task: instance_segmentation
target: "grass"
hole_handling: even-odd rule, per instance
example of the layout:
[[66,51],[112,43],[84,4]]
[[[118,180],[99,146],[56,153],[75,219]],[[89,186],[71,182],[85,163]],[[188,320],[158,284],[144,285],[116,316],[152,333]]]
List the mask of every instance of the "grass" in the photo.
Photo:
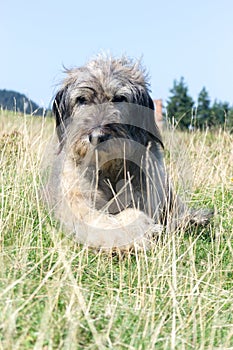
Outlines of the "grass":
[[151,251],[128,255],[123,258],[105,253],[96,253],[75,243],[63,234],[41,204],[39,198],[39,189],[41,180],[40,169],[43,162],[44,153],[54,129],[53,120],[14,115],[10,113],[1,112],[0,117],[0,349],[185,349],[233,349],[233,191],[232,152],[233,136],[222,130],[217,132],[171,133],[165,136],[167,147],[166,157],[170,172],[182,189],[192,205],[215,208],[216,214],[209,228],[187,232],[181,231],[173,235],[165,236],[153,246]]

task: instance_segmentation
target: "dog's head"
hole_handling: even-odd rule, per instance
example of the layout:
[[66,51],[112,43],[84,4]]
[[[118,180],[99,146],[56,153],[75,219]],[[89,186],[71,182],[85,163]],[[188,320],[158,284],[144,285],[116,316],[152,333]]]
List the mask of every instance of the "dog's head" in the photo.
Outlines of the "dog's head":
[[61,88],[56,95],[53,105],[53,109],[56,119],[57,132],[61,147],[68,141],[73,143],[78,142],[76,149],[80,157],[84,157],[89,145],[95,146],[100,144],[113,138],[127,138],[134,139],[146,146],[150,140],[162,145],[162,141],[160,133],[154,121],[154,107],[153,102],[149,94],[147,80],[145,72],[140,66],[139,62],[134,62],[126,58],[116,59],[99,56],[97,59],[90,61],[87,65],[80,68],[75,68],[67,71],[67,76]]

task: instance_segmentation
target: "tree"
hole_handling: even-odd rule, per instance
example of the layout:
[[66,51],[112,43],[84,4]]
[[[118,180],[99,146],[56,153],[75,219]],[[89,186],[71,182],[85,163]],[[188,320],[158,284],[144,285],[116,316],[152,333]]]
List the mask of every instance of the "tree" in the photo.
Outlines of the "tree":
[[188,92],[188,88],[185,83],[183,77],[181,77],[180,81],[175,80],[173,86],[173,87],[170,91],[171,95],[168,100],[167,103],[167,109],[168,117],[170,120],[175,117],[175,121],[178,123],[178,127],[182,129],[187,129],[192,123],[192,116],[193,112],[192,109],[194,105],[194,102],[191,96],[189,96]]
[[210,125],[211,121],[211,101],[209,97],[208,93],[205,87],[204,86],[198,96],[197,116],[196,119],[197,127],[202,128]]
[[231,107],[227,114],[226,123],[226,125],[227,129],[231,131],[232,133],[233,131],[233,108]]
[[228,118],[228,115],[230,115],[232,111],[228,102],[219,102],[216,100],[215,100],[211,110],[210,126],[217,126],[224,125]]

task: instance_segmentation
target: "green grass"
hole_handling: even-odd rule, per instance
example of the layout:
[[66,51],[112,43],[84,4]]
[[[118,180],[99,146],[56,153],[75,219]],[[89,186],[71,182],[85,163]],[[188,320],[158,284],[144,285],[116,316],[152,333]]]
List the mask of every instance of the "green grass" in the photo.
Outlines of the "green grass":
[[185,183],[186,193],[190,192],[189,200],[191,205],[215,208],[216,214],[209,228],[165,236],[155,244],[151,250],[121,257],[105,253],[98,253],[78,245],[62,233],[39,200],[40,174],[44,153],[54,129],[53,120],[20,116],[1,112],[0,117],[0,349],[188,349],[233,349],[233,189],[232,152],[233,136],[225,131],[187,134],[176,132],[165,136],[168,150],[166,154],[169,170],[177,183]]

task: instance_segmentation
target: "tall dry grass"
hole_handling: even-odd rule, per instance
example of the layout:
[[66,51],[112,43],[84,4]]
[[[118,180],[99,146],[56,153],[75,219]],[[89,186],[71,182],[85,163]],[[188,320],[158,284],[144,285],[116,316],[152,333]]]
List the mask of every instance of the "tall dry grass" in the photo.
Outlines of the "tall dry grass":
[[57,224],[41,204],[39,197],[41,178],[40,170],[49,141],[54,129],[53,121],[49,120],[2,113],[0,117],[0,307],[0,349],[186,349],[233,349],[233,198],[232,166],[233,156],[233,136],[226,131],[185,133],[171,132],[165,134],[167,167],[177,186],[190,205],[215,208],[215,216],[209,228],[176,233],[162,237],[148,253],[142,252],[122,257],[104,253],[97,253],[77,245],[60,231]]

